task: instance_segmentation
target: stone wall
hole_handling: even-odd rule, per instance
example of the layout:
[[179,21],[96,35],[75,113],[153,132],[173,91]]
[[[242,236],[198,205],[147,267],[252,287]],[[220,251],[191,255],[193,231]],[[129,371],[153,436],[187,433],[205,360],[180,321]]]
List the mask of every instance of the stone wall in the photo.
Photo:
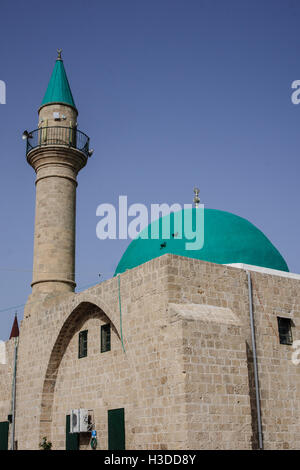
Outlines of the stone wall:
[[188,449],[251,449],[251,416],[246,348],[241,321],[230,309],[219,307],[194,304],[169,304],[171,310],[174,315],[173,321],[179,321],[183,330],[183,358],[184,362],[186,415],[188,430]]
[[[19,448],[36,448],[38,442],[44,435],[53,441],[54,448],[64,448],[65,418],[72,408],[81,407],[94,410],[101,449],[107,447],[107,410],[125,407],[126,433],[126,448],[184,448],[187,441],[187,431],[185,423],[184,382],[181,363],[182,331],[166,321],[167,284],[165,280],[168,258],[161,258],[121,275],[121,287],[124,353],[121,343],[118,279],[114,278],[79,294],[69,294],[63,302],[57,297],[46,296],[42,303],[36,295],[31,297],[26,312],[20,340],[20,354],[18,383],[17,436]],[[99,341],[100,325],[108,321],[112,323],[112,351],[100,354]],[[89,352],[87,358],[78,359],[78,332],[83,329],[89,329]]]
[[11,403],[12,383],[12,379],[14,356],[14,338],[5,343],[6,352],[5,356],[6,364],[0,364],[0,422],[7,421],[8,414],[12,413],[11,412]]
[[[279,344],[277,316],[293,319],[293,340],[300,339],[300,301],[299,280],[282,272],[282,276],[259,272],[250,267],[253,293],[253,306],[255,326],[258,367],[260,386],[264,449],[300,449],[300,366],[295,366],[292,362],[293,347]],[[240,319],[242,326],[241,332],[245,347],[248,370],[248,379],[251,409],[252,443],[253,448],[257,448],[257,415],[253,371],[253,362],[251,342],[247,275],[245,270],[176,256],[170,256],[168,281],[169,289],[169,301],[184,304],[197,304],[228,308]],[[215,352],[222,347],[219,336],[220,326],[215,325],[215,340],[210,339]],[[187,343],[191,342],[194,334],[192,326]],[[241,360],[239,374],[245,375]],[[202,334],[208,335],[209,331],[199,328]],[[199,354],[202,354],[202,346],[199,341]],[[217,418],[211,415],[211,420],[214,424]],[[207,322],[207,330],[212,328]],[[212,393],[217,393],[217,387]],[[235,447],[234,441],[230,444]]]
[[[101,450],[107,448],[107,410],[125,408],[126,449],[245,449],[257,447],[257,425],[250,328],[247,276],[245,270],[166,254],[120,275],[122,310],[122,335],[120,325],[118,278],[113,278],[78,294],[30,295],[21,328],[18,363],[16,437],[19,449],[36,449],[43,435],[52,441],[55,449],[65,449],[65,418],[72,408],[85,408],[93,410]],[[276,316],[287,316],[294,319],[293,335],[296,340],[299,335],[299,280],[251,271],[261,397],[264,446],[269,449],[300,448],[299,368],[291,363],[292,346],[279,345]],[[111,352],[100,353],[100,326],[108,322],[112,325]],[[78,332],[88,329],[88,357],[78,359]],[[84,435],[81,440],[81,448],[89,447]]]

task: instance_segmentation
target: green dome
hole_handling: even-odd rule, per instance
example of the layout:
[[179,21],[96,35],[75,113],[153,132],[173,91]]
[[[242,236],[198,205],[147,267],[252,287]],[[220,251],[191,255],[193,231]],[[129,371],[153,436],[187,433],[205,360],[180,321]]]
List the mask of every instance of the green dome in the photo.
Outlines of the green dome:
[[[185,238],[183,229],[182,230],[183,235],[181,239],[174,232],[174,212],[170,216],[171,237],[167,239],[162,238],[162,222],[167,216],[156,220],[140,233],[138,237],[131,242],[118,264],[115,275],[121,273],[167,253],[188,257],[219,264],[241,263],[284,271],[289,271],[287,264],[279,252],[262,232],[247,220],[231,213],[212,209],[204,209],[204,246],[198,250],[187,250],[185,244],[193,241]],[[195,218],[195,209],[187,209],[181,211],[182,221],[182,229],[184,226],[184,218],[187,216]],[[159,239],[150,238],[151,231],[159,230]],[[148,234],[148,239],[141,238]]]

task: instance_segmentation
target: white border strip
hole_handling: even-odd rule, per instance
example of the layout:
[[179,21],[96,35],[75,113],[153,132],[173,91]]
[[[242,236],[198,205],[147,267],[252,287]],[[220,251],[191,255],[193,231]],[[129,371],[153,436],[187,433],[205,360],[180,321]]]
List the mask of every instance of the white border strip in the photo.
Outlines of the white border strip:
[[254,271],[259,272],[263,274],[273,275],[277,276],[290,278],[300,280],[300,274],[297,274],[278,270],[252,265],[245,264],[241,263],[234,263],[230,264],[225,264],[225,266],[233,267],[245,270]]

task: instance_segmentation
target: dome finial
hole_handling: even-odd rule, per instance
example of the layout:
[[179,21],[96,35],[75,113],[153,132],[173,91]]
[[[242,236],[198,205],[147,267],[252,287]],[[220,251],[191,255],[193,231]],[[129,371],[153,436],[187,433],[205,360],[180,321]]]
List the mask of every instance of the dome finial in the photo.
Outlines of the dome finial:
[[57,51],[58,55],[57,60],[62,60],[61,53],[62,53],[62,49],[57,49]]
[[200,201],[199,195],[200,189],[196,187],[195,186],[194,190],[193,190],[195,195],[193,201],[195,205],[196,208],[198,208]]

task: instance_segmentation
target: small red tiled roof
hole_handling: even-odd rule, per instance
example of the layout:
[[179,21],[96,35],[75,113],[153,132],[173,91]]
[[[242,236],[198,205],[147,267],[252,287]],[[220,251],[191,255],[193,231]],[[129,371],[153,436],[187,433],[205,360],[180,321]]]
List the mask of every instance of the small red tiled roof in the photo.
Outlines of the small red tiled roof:
[[10,338],[9,339],[17,337],[19,337],[19,328],[18,323],[17,316],[15,316],[12,328],[10,335]]

